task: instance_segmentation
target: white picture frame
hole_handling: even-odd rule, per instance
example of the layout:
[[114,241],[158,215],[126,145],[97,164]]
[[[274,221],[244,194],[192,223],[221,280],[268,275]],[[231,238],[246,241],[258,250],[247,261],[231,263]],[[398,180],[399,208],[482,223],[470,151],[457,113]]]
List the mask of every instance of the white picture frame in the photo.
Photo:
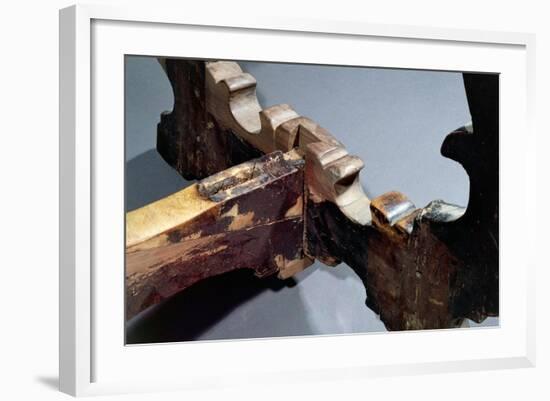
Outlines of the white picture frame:
[[[475,370],[533,366],[535,352],[534,329],[534,261],[521,256],[536,254],[527,251],[532,245],[522,232],[535,232],[535,210],[527,202],[535,193],[534,133],[531,129],[534,92],[534,36],[529,34],[379,25],[348,21],[342,22],[226,15],[201,15],[150,7],[120,8],[78,5],[60,11],[60,390],[73,395],[84,395],[205,388],[246,384],[252,377],[255,382],[340,379],[393,374]],[[122,98],[122,55],[129,54],[268,60],[470,71],[501,72],[501,227],[501,286],[501,325],[498,329],[433,331],[405,333],[213,342],[127,347],[120,340],[123,329],[121,270],[116,274],[123,252],[123,221],[119,215],[123,211],[121,182],[123,157]],[[368,48],[370,57],[367,63],[362,52],[351,57],[345,44]],[[238,49],[229,40],[223,48],[214,40],[220,32],[239,42]],[[514,276],[514,300],[511,294],[512,281],[506,271],[513,265],[522,267],[521,273]],[[190,35],[195,46],[177,47],[178,35]],[[513,227],[519,222],[534,226],[515,233]],[[135,371],[141,360],[141,366],[155,366],[155,371]],[[318,52],[320,42],[334,52]],[[105,232],[106,222],[113,226],[112,236]],[[204,362],[215,357],[220,361],[214,366]],[[329,43],[335,38],[339,40],[340,49]],[[263,43],[259,48],[255,35],[261,35]],[[512,132],[525,132],[520,141]],[[512,183],[524,183],[521,192]],[[103,201],[108,194],[113,207]],[[391,348],[391,354],[378,351]],[[100,135],[96,132],[108,132],[112,135]]]

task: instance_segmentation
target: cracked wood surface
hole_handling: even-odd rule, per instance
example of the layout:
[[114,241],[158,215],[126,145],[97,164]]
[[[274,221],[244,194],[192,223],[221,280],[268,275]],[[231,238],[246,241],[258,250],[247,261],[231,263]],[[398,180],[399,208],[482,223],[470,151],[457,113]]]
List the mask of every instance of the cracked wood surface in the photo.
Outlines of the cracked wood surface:
[[280,151],[270,154],[223,171],[168,197],[127,214],[126,272],[127,318],[205,278],[232,270],[243,268],[253,269],[258,277],[277,273],[282,279],[311,263],[303,254],[303,161],[292,154],[283,155]]
[[418,210],[403,194],[395,191],[384,194],[372,200],[370,206],[372,217],[371,224],[360,225],[350,220],[334,203],[309,196],[306,205],[306,254],[330,265],[346,262],[358,275],[366,287],[366,305],[376,312],[389,330],[458,328],[466,317],[480,323],[488,316],[499,316],[498,191],[498,76],[487,74],[463,74],[467,96],[472,116],[472,127],[462,127],[447,136],[441,148],[442,154],[461,163],[470,177],[470,196],[467,209],[438,200]]
[[241,139],[230,130],[221,127],[219,123],[208,111],[206,105],[206,78],[205,61],[178,59],[164,59],[161,63],[172,85],[174,96],[174,105],[172,111],[163,113],[157,128],[157,150],[166,162],[187,180],[201,179],[238,164],[260,156],[261,152]]
[[[256,80],[233,62],[210,62],[165,58],[162,63],[174,89],[175,105],[171,114],[163,114],[158,130],[158,150],[167,162],[188,179],[209,177],[185,193],[174,194],[175,199],[160,201],[168,204],[182,201],[190,207],[175,214],[153,211],[157,206],[148,205],[155,217],[147,222],[142,211],[142,229],[130,234],[127,255],[136,267],[149,261],[159,263],[159,252],[168,257],[160,263],[166,271],[156,270],[156,290],[146,287],[137,298],[139,306],[131,314],[205,277],[235,268],[244,267],[255,269],[259,275],[277,273],[286,278],[307,267],[314,258],[332,266],[344,261],[358,274],[367,289],[366,305],[376,312],[389,330],[458,327],[465,317],[480,322],[487,316],[498,316],[498,76],[487,74],[463,74],[473,124],[450,133],[442,145],[441,154],[462,164],[470,178],[470,198],[467,209],[437,200],[420,210],[401,193],[392,191],[369,201],[358,178],[364,163],[357,157],[350,155],[341,143],[322,127],[285,104],[262,108],[256,97]],[[299,172],[300,188],[269,172],[287,166],[262,162],[265,168],[258,170],[254,161],[223,171],[233,165],[255,158],[265,152],[275,160],[290,162]],[[279,185],[275,192],[282,198],[288,191],[296,201],[293,205],[285,203],[283,210],[295,217],[282,216],[263,197],[268,185]],[[148,260],[145,254],[131,255],[136,246],[146,247],[153,243]],[[267,219],[289,234],[282,236],[278,230],[266,232]],[[155,224],[167,231],[154,236],[147,234]],[[171,236],[177,240],[177,245],[158,245]],[[279,253],[278,246],[291,247],[294,253]],[[148,276],[139,284],[145,286],[154,281]],[[239,250],[247,248],[255,251],[244,256]],[[288,152],[284,155],[270,153],[277,150]],[[266,240],[268,259],[263,257]],[[298,159],[305,163],[296,168]],[[143,240],[137,246],[135,237]]]
[[360,183],[359,174],[364,165],[361,159],[348,153],[344,146],[325,129],[307,117],[301,116],[286,103],[262,108],[256,96],[256,79],[243,71],[237,63],[225,61],[203,61],[179,59],[160,59],[174,90],[174,107],[171,113],[163,113],[157,131],[157,149],[166,162],[187,179],[201,179],[235,165],[276,150],[287,152],[293,149],[298,149],[311,166],[308,180],[310,188],[319,196],[337,204],[351,220],[364,224],[370,221],[369,201]]

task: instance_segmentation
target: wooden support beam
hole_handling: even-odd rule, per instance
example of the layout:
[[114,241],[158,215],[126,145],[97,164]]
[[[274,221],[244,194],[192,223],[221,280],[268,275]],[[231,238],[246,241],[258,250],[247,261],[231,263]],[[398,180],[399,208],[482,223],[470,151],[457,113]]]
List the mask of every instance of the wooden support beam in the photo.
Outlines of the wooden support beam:
[[430,329],[458,327],[466,317],[480,323],[488,316],[499,316],[498,287],[498,76],[486,74],[463,74],[474,127],[463,127],[449,134],[442,146],[442,154],[460,162],[470,177],[470,197],[467,209],[437,200],[418,210],[402,193],[390,192],[372,200],[370,207],[373,216],[371,224],[359,224],[351,220],[332,202],[310,196],[307,201],[306,254],[333,265],[343,261],[353,268],[365,285],[367,294],[366,304],[376,312],[389,330]]
[[163,113],[157,129],[157,150],[166,162],[188,180],[201,179],[233,166],[257,157],[261,156],[262,152],[255,148],[228,129],[224,128],[207,110],[206,73],[204,61],[179,59],[160,59],[161,63],[171,83],[174,94],[174,106],[172,111]]
[[276,150],[286,152],[296,148],[316,166],[310,173],[309,187],[313,188],[323,197],[338,204],[352,220],[366,224],[370,219],[369,202],[361,187],[358,175],[364,164],[358,157],[349,155],[344,146],[325,129],[310,119],[300,116],[287,103],[263,108],[256,97],[256,80],[250,74],[243,72],[238,63],[225,61],[200,61],[180,59],[160,59],[173,88],[175,100],[173,112],[162,114],[157,133],[157,149],[166,161],[187,179],[203,178],[237,164]]
[[[453,131],[442,144],[442,154],[462,164],[470,178],[470,198],[467,209],[437,200],[419,209],[401,193],[392,191],[369,201],[362,188],[358,174],[365,164],[358,157],[350,155],[342,144],[326,130],[308,118],[299,115],[287,104],[263,108],[256,97],[256,80],[235,63],[166,59],[162,63],[173,86],[176,100],[173,113],[163,115],[158,130],[158,149],[168,163],[187,178],[202,178],[214,174],[197,185],[128,215],[127,270],[129,316],[203,278],[237,268],[252,268],[260,275],[278,273],[280,277],[287,277],[306,267],[314,258],[332,266],[345,261],[358,275],[366,286],[366,304],[378,314],[389,330],[457,327],[466,317],[481,322],[486,316],[498,316],[498,75],[463,74],[473,125]],[[230,168],[263,153],[268,157]]]
[[259,277],[277,273],[283,279],[312,263],[303,253],[303,160],[291,153],[284,155],[278,151],[270,154],[223,171],[168,197],[127,214],[126,270],[127,318],[203,279],[229,271],[242,268],[253,269]]

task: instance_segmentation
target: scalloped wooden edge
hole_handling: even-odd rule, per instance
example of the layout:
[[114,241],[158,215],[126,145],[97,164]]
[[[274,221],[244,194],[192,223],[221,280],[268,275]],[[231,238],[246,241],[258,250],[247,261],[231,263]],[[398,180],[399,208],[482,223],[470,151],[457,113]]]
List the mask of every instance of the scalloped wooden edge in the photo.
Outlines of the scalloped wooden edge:
[[350,155],[341,143],[326,130],[313,121],[300,115],[288,104],[281,104],[262,109],[256,95],[256,81],[253,76],[243,71],[238,63],[229,61],[206,62],[206,107],[222,127],[230,130],[249,143],[266,154],[278,150],[285,152],[298,148],[309,162],[306,173],[308,188],[312,194],[319,199],[334,202],[349,219],[363,225],[371,223],[370,202],[360,183],[359,174],[364,165],[360,158]]

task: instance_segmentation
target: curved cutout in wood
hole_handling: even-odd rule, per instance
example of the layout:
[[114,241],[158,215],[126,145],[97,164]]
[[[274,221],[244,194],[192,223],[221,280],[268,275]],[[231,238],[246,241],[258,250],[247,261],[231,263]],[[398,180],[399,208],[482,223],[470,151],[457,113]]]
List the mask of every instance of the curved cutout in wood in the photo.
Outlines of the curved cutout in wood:
[[[274,273],[287,277],[305,268],[314,258],[332,266],[344,261],[359,275],[366,288],[368,306],[377,313],[389,330],[458,327],[465,317],[478,321],[498,313],[498,76],[489,74],[463,74],[473,127],[463,127],[447,135],[440,153],[461,163],[470,177],[470,197],[467,209],[437,200],[418,210],[402,193],[391,191],[370,201],[365,195],[358,178],[364,162],[349,153],[330,133],[308,118],[300,116],[286,104],[262,109],[255,95],[255,80],[235,63],[173,59],[163,63],[174,89],[176,103],[172,113],[162,115],[158,130],[158,151],[183,176],[205,179],[194,192],[198,202],[197,219],[184,217],[188,202],[165,202],[166,212],[150,210],[131,212],[130,221],[138,222],[143,216],[153,216],[153,220],[143,220],[142,235],[137,232],[128,236],[127,257],[136,264],[127,269],[128,301],[134,311],[209,275],[219,274],[223,269],[252,268],[259,275]],[[146,259],[154,266],[155,276],[144,274],[131,276]],[[229,168],[247,160],[254,160],[234,168]],[[258,159],[259,151],[270,154]],[[175,193],[174,198],[188,199]],[[159,235],[149,237],[156,230]]]
[[206,62],[206,107],[222,127],[231,131],[256,148],[267,154],[276,150],[288,151],[296,147],[304,154],[310,168],[306,172],[307,187],[320,199],[328,200],[338,205],[346,216],[360,224],[369,224],[371,219],[369,206],[370,202],[363,190],[358,174],[364,165],[360,158],[349,155],[344,146],[331,135],[328,131],[309,119],[298,115],[288,104],[282,104],[262,109],[256,96],[256,79],[243,71],[237,63],[225,61]]

